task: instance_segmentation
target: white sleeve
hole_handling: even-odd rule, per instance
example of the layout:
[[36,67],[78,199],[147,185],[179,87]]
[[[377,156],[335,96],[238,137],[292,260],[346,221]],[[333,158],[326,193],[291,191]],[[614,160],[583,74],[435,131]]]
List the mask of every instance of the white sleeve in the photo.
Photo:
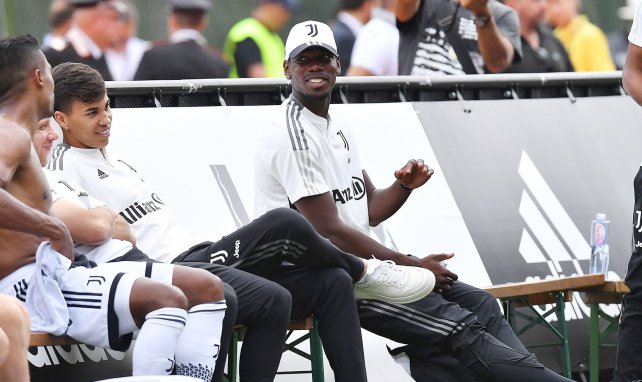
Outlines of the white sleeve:
[[261,214],[278,207],[286,207],[304,197],[322,194],[329,191],[329,187],[325,179],[325,170],[319,154],[318,148],[313,139],[301,140],[291,140],[286,128],[272,125],[262,142],[256,156],[256,176],[255,213]]
[[378,76],[383,75],[396,75],[398,71],[398,58],[399,34],[397,28],[390,28],[382,22],[378,23],[369,22],[360,33],[357,38],[354,45],[350,65],[354,67],[359,67],[367,70]]
[[319,155],[319,149],[312,140],[307,139],[307,147],[301,148],[294,148],[289,138],[283,139],[277,144],[272,159],[271,166],[274,170],[274,174],[282,185],[291,203],[294,203],[304,197],[322,194],[329,191],[329,187],[325,180],[325,170]]
[[64,198],[88,209],[106,205],[107,204],[92,197],[80,186],[76,182],[61,171],[57,170],[44,170],[50,187],[52,196],[52,203],[59,199]]
[[638,4],[635,11],[631,28],[628,38],[630,43],[642,47],[642,28],[640,28],[640,23],[642,23],[642,2],[638,2]]

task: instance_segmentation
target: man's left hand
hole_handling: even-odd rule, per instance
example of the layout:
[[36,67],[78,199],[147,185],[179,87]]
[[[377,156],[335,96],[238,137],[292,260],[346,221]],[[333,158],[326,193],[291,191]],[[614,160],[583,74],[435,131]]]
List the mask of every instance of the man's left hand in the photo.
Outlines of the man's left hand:
[[416,160],[412,158],[406,165],[400,169],[395,171],[395,178],[401,182],[404,185],[412,189],[418,188],[427,182],[433,174],[434,170],[429,168],[429,166],[421,159]]

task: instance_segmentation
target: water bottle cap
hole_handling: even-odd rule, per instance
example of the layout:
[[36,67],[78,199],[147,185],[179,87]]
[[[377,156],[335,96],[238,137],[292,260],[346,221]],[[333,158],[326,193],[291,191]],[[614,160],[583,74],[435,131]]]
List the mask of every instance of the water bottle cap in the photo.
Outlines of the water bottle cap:
[[596,220],[606,220],[606,214],[604,213],[597,213],[596,216]]

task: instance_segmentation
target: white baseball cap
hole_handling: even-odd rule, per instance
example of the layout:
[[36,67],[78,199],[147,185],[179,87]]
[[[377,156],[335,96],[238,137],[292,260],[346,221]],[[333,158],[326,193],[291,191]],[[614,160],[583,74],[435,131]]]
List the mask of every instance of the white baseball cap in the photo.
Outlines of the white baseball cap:
[[290,31],[285,46],[285,60],[295,57],[305,49],[312,46],[319,46],[325,48],[336,56],[338,56],[336,44],[332,30],[327,24],[321,22],[309,20],[294,25]]

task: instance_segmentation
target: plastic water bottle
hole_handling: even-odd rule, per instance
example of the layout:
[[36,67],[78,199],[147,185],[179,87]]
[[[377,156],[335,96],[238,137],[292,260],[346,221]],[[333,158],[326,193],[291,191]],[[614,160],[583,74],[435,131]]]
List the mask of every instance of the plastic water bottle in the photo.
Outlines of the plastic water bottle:
[[594,274],[602,273],[606,276],[608,274],[609,256],[609,246],[608,242],[609,236],[609,223],[604,213],[598,213],[595,220],[592,221],[591,228],[591,245],[592,251],[590,261],[589,273]]

